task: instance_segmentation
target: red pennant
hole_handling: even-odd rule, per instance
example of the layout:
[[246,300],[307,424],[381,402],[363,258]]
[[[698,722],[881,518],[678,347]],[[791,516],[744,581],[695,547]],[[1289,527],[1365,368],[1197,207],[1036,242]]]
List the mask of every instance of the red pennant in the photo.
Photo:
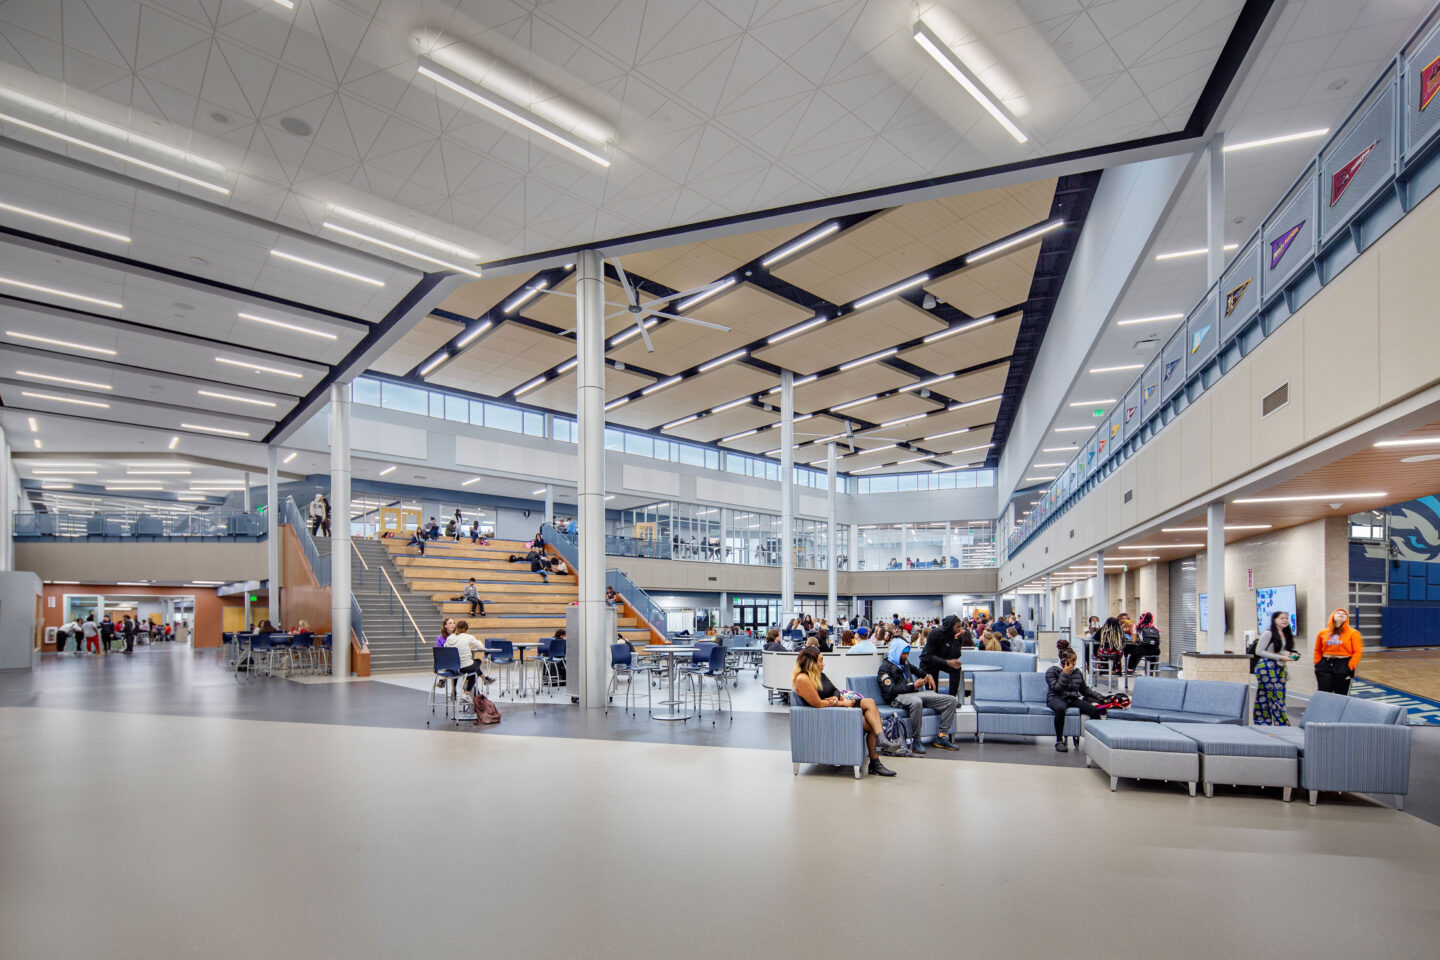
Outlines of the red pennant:
[[1440,89],[1440,55],[1424,66],[1420,73],[1419,111],[1424,111]]
[[1330,204],[1333,207],[1343,195],[1355,176],[1378,144],[1378,139],[1363,150],[1354,158],[1333,174]]

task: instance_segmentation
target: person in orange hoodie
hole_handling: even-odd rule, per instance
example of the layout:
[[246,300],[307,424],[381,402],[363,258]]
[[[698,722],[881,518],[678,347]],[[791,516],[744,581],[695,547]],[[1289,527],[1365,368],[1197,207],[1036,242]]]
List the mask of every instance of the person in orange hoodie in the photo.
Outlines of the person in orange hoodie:
[[1338,607],[1331,615],[1326,628],[1317,635],[1314,650],[1315,672],[1318,690],[1347,696],[1350,684],[1363,654],[1363,640],[1361,634],[1349,625],[1347,610]]

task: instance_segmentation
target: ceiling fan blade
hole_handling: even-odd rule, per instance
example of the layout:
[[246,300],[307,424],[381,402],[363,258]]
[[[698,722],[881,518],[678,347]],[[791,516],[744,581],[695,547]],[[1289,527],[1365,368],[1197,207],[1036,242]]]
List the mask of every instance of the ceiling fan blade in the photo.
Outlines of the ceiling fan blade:
[[620,259],[617,257],[612,259],[618,277],[626,297],[628,303],[632,305],[637,304],[637,292],[632,286],[628,277],[621,264]]
[[653,353],[654,347],[648,332],[644,313],[637,318],[637,325],[642,339],[648,352]]
[[856,452],[856,448],[854,438],[853,424],[850,420],[845,420],[845,435],[849,450],[852,455]]
[[647,311],[647,315],[666,318],[676,320],[717,330],[724,332],[729,332],[731,328],[723,325],[707,321],[675,314],[657,311]]
[[687,290],[648,301],[639,305],[643,307],[687,298],[693,295],[705,292],[727,281],[722,280],[712,282]]

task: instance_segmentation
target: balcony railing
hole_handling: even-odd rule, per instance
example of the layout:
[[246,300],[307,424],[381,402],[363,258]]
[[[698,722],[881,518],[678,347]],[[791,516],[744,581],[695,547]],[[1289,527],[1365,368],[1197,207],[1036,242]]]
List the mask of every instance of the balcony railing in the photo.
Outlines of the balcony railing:
[[266,534],[265,518],[259,514],[210,512],[171,516],[118,512],[93,513],[47,512],[14,512],[14,538],[30,540],[65,539],[92,540],[131,539],[263,539]]

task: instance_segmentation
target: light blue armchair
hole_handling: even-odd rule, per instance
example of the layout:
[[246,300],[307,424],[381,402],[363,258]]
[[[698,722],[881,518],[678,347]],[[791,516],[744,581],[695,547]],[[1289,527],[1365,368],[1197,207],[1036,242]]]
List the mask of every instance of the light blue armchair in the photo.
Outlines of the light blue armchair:
[[794,773],[798,776],[800,764],[807,763],[852,767],[856,778],[860,778],[867,761],[862,712],[857,709],[829,708],[814,708],[795,702],[798,698],[793,697],[789,713],[791,750]]
[[1309,791],[1309,803],[1314,806],[1321,790],[1394,795],[1397,809],[1403,809],[1403,797],[1409,792],[1410,730],[1405,724],[1406,712],[1401,706],[1317,691],[1310,699],[1299,727],[1255,727],[1260,731],[1293,744],[1300,749],[1300,787]]

